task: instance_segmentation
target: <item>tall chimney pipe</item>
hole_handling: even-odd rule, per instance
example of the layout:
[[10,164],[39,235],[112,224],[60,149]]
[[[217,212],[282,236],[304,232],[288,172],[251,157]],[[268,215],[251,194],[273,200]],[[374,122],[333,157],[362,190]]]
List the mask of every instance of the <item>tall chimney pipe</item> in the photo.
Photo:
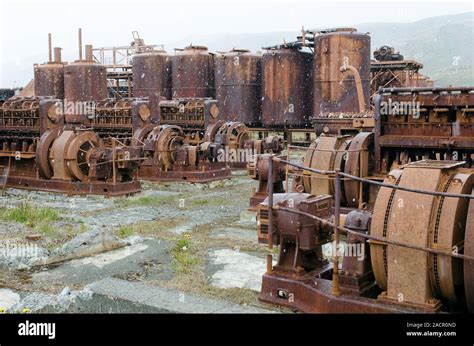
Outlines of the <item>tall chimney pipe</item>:
[[48,33],[48,55],[49,59],[48,62],[51,63],[52,61],[52,37],[51,33]]
[[79,60],[82,60],[82,30],[80,27],[78,30],[79,47]]

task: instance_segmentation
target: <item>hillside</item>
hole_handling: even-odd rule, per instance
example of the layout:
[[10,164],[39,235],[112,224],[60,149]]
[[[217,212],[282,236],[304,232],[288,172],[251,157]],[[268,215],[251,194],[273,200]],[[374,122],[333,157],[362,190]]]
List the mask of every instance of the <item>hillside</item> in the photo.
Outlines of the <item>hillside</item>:
[[[372,51],[382,45],[392,45],[404,55],[406,59],[414,59],[420,61],[424,66],[423,73],[435,79],[437,85],[461,85],[470,86],[474,85],[474,12],[455,15],[450,15],[430,18],[411,23],[378,23],[348,24],[363,32],[370,32],[372,39]],[[208,46],[211,51],[225,51],[234,47],[245,48],[255,51],[261,50],[261,47],[294,40],[298,32],[278,32],[243,34],[229,34],[223,33],[205,36],[190,35],[182,40],[165,45],[169,51],[176,47],[182,47],[190,43]]]
[[[414,59],[420,61],[424,66],[423,73],[434,79],[437,85],[453,85],[474,86],[474,12],[455,15],[449,15],[429,18],[411,23],[372,23],[354,24],[348,23],[347,26],[357,27],[359,31],[371,33],[372,41],[372,51],[382,45],[392,45],[408,59]],[[182,47],[191,43],[198,45],[207,45],[211,51],[227,51],[234,47],[260,51],[262,46],[276,45],[285,41],[293,41],[299,33],[296,27],[294,32],[273,32],[240,34],[218,33],[211,35],[196,35],[190,34],[175,42],[165,42],[167,51],[172,52],[174,48]],[[43,53],[35,56],[23,57],[20,61],[8,62],[4,61],[0,72],[1,87],[15,87],[26,85],[33,75],[33,64],[44,60]],[[110,35],[110,45],[120,45],[126,38],[115,37]],[[147,37],[147,42],[154,42],[154,37]]]

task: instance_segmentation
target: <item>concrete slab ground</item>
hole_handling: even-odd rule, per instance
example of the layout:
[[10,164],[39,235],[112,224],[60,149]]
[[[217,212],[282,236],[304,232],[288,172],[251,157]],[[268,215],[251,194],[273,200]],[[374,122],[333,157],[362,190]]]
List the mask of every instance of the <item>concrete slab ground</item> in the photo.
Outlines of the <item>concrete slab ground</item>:
[[80,312],[119,313],[131,313],[135,312],[158,313],[274,313],[275,311],[254,307],[235,304],[220,300],[188,293],[174,291],[144,283],[134,282],[112,278],[107,278],[89,285],[86,288],[91,291],[92,295],[91,299],[80,299],[76,302]]
[[235,249],[215,249],[208,252],[210,265],[208,268],[210,272],[210,278],[212,285],[221,288],[245,288],[250,289],[256,292],[260,292],[262,275],[266,270],[266,259],[261,255],[253,254]]
[[20,302],[20,295],[12,290],[8,289],[0,289],[0,311],[5,311],[14,305]]
[[[76,284],[85,285],[101,279],[105,277],[111,277],[118,276],[137,280],[145,278],[163,280],[168,279],[173,275],[168,265],[171,261],[167,251],[168,245],[165,241],[153,239],[147,239],[142,242],[136,243],[122,248],[96,255],[66,262],[59,266],[50,270],[37,272],[32,275],[32,281],[36,284],[58,284],[66,286]],[[152,271],[148,270],[150,265],[153,265],[155,270]]]

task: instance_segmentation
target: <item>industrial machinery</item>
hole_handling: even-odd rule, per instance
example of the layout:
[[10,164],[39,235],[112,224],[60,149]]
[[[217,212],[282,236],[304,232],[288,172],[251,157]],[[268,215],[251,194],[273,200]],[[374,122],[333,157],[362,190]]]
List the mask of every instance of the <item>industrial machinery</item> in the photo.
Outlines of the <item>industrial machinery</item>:
[[[376,102],[374,131],[347,135],[322,134],[308,149],[302,165],[290,163],[283,158],[273,158],[272,179],[268,183],[269,197],[257,207],[259,242],[280,246],[278,264],[272,267],[270,258],[262,283],[261,300],[307,312],[399,313],[404,312],[474,312],[472,279],[474,260],[472,235],[474,171],[471,167],[473,151],[471,115],[473,88],[396,88],[381,90]],[[303,171],[302,178],[291,191],[281,192],[282,165],[290,164]],[[323,254],[325,247],[331,248],[332,266]],[[345,243],[339,243],[339,233],[345,234]],[[334,203],[327,212],[327,203]]]
[[202,142],[206,128],[210,125],[218,121],[221,113],[217,101],[211,98],[177,98],[179,99],[168,100],[164,100],[159,103],[159,124],[166,124],[181,126],[186,135],[188,143],[199,144]]
[[373,52],[374,58],[378,61],[399,61],[404,60],[404,57],[398,52],[396,52],[394,47],[386,46],[382,46]]
[[112,146],[106,146],[97,134],[81,124],[67,123],[60,100],[48,98],[12,98],[5,103],[0,114],[1,120],[1,159],[3,187],[30,189],[75,194],[121,195],[134,193],[140,190],[140,183],[132,178],[138,163],[139,151],[114,141]]
[[189,142],[183,128],[176,125],[166,124],[156,126],[152,125],[145,126],[135,132],[132,141],[132,147],[143,145],[144,154],[139,169],[139,177],[145,180],[170,181],[207,182],[231,177],[231,168],[245,167],[254,159],[255,155],[266,152],[281,152],[283,144],[281,138],[267,138],[263,140],[253,140],[249,138],[249,130],[242,122],[225,122],[221,120],[213,123],[207,127],[206,131],[200,143],[194,144]]
[[0,89],[0,106],[8,99],[14,96],[18,90],[17,89],[13,89],[4,88]]
[[396,54],[394,47],[382,46],[374,52],[375,61],[372,61],[370,66],[371,78],[371,103],[373,103],[376,95],[380,88],[418,87],[432,87],[434,83],[433,81],[419,72],[423,68],[422,64],[414,60],[405,60],[403,56],[397,52]]
[[370,81],[370,35],[358,33],[356,29],[342,28],[320,33],[314,37],[314,108],[313,113],[316,120],[322,113],[362,113],[367,109],[369,101]]
[[[282,148],[274,148],[274,145],[279,143],[283,144],[282,138],[269,138],[265,141],[264,146],[269,146],[273,148],[266,154],[266,150],[256,155],[254,160],[248,163],[247,170],[249,177],[258,181],[258,187],[252,191],[249,204],[249,211],[256,211],[260,208],[266,208],[268,207],[260,204],[268,197],[268,181],[269,183],[268,169],[269,161],[273,159],[274,156],[279,154]],[[272,172],[273,191],[276,193],[281,193],[285,192],[284,187],[284,182],[286,178],[286,174],[285,165],[281,164],[277,161],[274,165]],[[260,229],[266,225],[259,223],[259,234],[260,236]],[[266,242],[266,238],[261,241],[261,237],[259,236],[259,242]]]
[[[472,277],[474,262],[472,255],[473,240],[472,236],[474,170],[463,167],[466,162],[425,160],[411,163],[389,173],[378,193],[373,208],[342,210],[339,197],[325,194],[289,193],[272,195],[264,203],[273,206],[271,217],[267,209],[260,216],[260,221],[265,220],[267,231],[267,240],[270,245],[278,244],[280,252],[277,265],[273,265],[269,255],[259,300],[286,306],[305,312],[354,313],[457,312],[474,311]],[[343,187],[340,177],[336,181],[338,193]],[[346,234],[345,243],[339,243],[339,233]],[[328,263],[328,255],[323,255],[328,249],[333,263]],[[345,180],[358,176],[343,175]],[[326,171],[329,176],[335,171]]]
[[223,147],[220,143],[209,142],[205,142],[199,145],[191,145],[185,143],[185,135],[181,127],[174,125],[161,125],[140,132],[135,134],[132,143],[135,147],[142,143],[144,152],[142,161],[139,168],[139,177],[146,180],[167,181],[207,182],[231,177],[231,171],[227,163],[218,160]]
[[55,61],[51,61],[51,36],[49,36],[49,62],[43,65],[35,65],[35,93],[42,96],[28,97],[14,97],[7,100],[0,109],[0,120],[1,162],[3,178],[3,186],[75,194],[84,194],[121,195],[134,193],[140,191],[140,184],[134,177],[141,154],[141,148],[133,148],[113,137],[130,136],[132,131],[132,116],[134,112],[142,116],[150,113],[147,104],[129,101],[106,100],[107,90],[105,67],[94,62],[92,56],[92,46],[87,45],[85,59],[82,59],[82,35],[79,29],[79,60],[69,64],[62,64],[59,47],[55,49]]
[[[465,87],[434,88],[430,87],[381,88],[370,104],[370,38],[349,29],[338,29],[319,33],[309,38],[305,34],[302,39],[313,43],[315,54],[315,95],[313,123],[318,137],[307,149],[302,163],[291,162],[291,156],[268,155],[259,157],[258,167],[262,189],[260,196],[252,195],[251,205],[259,202],[255,197],[266,198],[256,206],[259,242],[279,246],[278,262],[273,266],[272,255],[267,256],[267,271],[263,276],[260,300],[307,312],[356,313],[449,312],[474,312],[472,279],[474,265],[472,232],[474,213],[474,188],[472,113],[474,89]],[[379,63],[404,62],[392,52],[385,52]],[[291,175],[293,180],[291,190],[288,183]]]
[[385,174],[401,165],[422,159],[466,161],[468,167],[472,166],[474,147],[474,87],[439,87],[437,88],[404,88],[382,89],[375,99],[375,148],[374,152],[376,171]]

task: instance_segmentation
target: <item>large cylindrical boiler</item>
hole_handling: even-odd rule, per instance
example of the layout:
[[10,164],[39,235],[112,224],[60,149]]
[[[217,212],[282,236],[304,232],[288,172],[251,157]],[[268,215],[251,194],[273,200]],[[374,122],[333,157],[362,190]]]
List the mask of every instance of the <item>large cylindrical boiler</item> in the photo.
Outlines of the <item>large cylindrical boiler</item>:
[[216,98],[219,103],[220,111],[223,120],[242,122],[246,124],[261,124],[261,55],[257,54],[253,54],[248,50],[241,50],[234,49],[228,52],[220,54],[216,56],[215,78],[216,92]]
[[207,47],[201,46],[193,46],[191,45],[181,50],[176,50],[175,54],[172,58],[172,98],[204,98],[209,97],[213,98],[215,96],[214,83],[214,56],[208,52]]
[[354,29],[343,28],[317,35],[314,40],[314,101],[313,105],[315,118],[324,113],[334,113],[341,112],[348,113],[357,112],[368,107],[370,94],[370,35],[359,33]]
[[285,47],[279,49],[272,49],[263,54],[262,59],[262,121],[264,126],[282,126],[295,127],[306,126],[309,122],[309,118],[312,114],[312,86],[313,82],[312,73],[313,54]]

